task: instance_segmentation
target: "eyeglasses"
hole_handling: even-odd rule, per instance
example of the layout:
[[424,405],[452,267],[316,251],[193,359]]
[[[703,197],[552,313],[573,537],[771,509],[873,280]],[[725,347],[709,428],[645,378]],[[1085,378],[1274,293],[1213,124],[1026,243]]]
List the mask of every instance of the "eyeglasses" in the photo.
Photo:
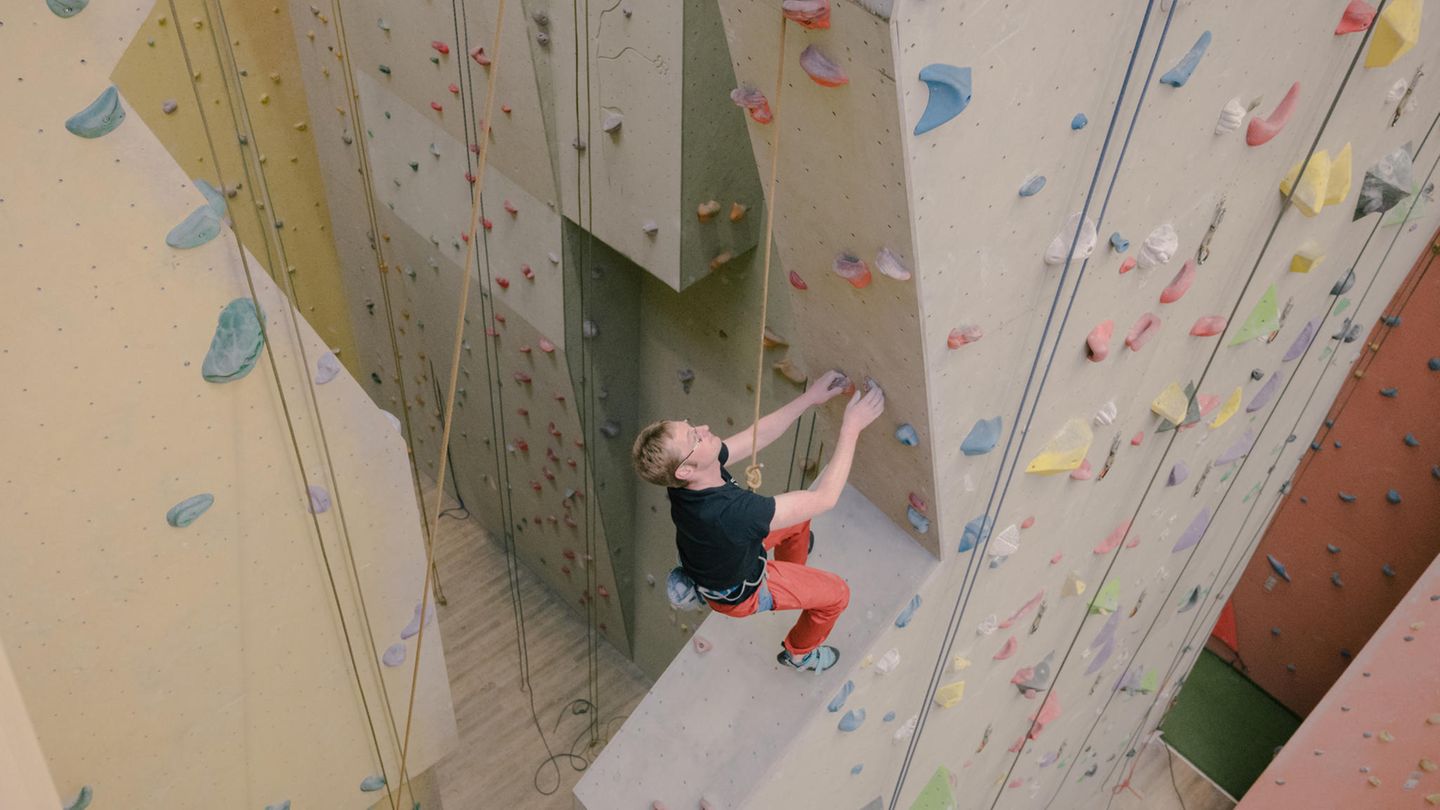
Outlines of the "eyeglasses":
[[697,430],[687,422],[685,423],[693,435],[693,441],[691,450],[682,458],[675,468],[677,470],[685,464],[698,447],[701,442],[701,438]]

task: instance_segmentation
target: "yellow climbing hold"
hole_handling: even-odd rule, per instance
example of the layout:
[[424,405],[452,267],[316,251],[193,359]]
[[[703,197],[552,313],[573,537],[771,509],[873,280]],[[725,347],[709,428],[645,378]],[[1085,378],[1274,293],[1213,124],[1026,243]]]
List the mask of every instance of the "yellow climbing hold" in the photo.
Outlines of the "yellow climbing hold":
[[1393,735],[1387,731],[1382,730],[1377,737],[1383,742],[1391,742],[1395,739]]
[[1366,780],[1371,786],[1376,787],[1380,786],[1381,782],[1380,778],[1372,775]]
[[1331,169],[1323,205],[1335,205],[1341,203],[1348,196],[1351,186],[1352,173],[1351,168],[1352,148],[1348,141],[1331,162]]
[[1426,772],[1435,772],[1439,767],[1435,761],[1427,758],[1422,758],[1418,764],[1421,769]]
[[[1325,203],[1331,169],[1331,162],[1327,150],[1318,150],[1312,154],[1308,161],[1302,160],[1292,167],[1280,184],[1280,191],[1291,199],[1304,215],[1311,217],[1317,215]],[[1305,174],[1296,181],[1303,164]]]
[[934,699],[936,703],[943,708],[949,708],[960,702],[963,698],[965,686],[965,681],[961,680],[948,684],[937,689]]
[[1432,806],[1440,806],[1440,793],[1433,793],[1435,794],[1430,794],[1425,797],[1425,801]]
[[1076,572],[1070,572],[1067,576],[1061,591],[1062,596],[1080,596],[1086,589],[1086,583],[1077,576]]
[[1238,410],[1242,401],[1242,388],[1238,385],[1216,414],[1210,425],[1212,429],[1220,427],[1228,421]]
[[1426,721],[1427,725],[1440,725],[1440,714],[1433,714],[1428,717]]
[[866,655],[859,663],[860,668],[867,668],[873,665],[875,659],[873,655]]
[[1307,273],[1323,261],[1325,255],[1318,246],[1313,243],[1305,243],[1292,257],[1290,265],[1290,272],[1299,273]]
[[1093,436],[1088,420],[1080,418],[1072,418],[1063,426],[1061,430],[1029,463],[1026,469],[1026,473],[1051,473],[1066,472],[1079,468],[1088,452]]
[[971,662],[963,656],[957,655],[952,658],[952,668],[956,671],[962,671],[972,665]]
[[1189,399],[1179,384],[1172,381],[1155,399],[1150,406],[1152,411],[1177,425],[1183,423],[1188,412]]
[[1386,6],[1374,22],[1371,45],[1366,57],[1365,68],[1388,66],[1415,46],[1419,38],[1423,0],[1395,0]]

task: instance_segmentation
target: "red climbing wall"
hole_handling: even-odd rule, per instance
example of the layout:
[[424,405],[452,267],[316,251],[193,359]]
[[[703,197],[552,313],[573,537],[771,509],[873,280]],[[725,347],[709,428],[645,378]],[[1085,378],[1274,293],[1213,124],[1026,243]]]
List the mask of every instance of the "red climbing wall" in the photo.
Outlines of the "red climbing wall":
[[[1329,341],[1340,362],[1354,364],[1354,373],[1342,388],[1295,475],[1290,495],[1284,500],[1233,594],[1241,659],[1251,680],[1302,717],[1312,710],[1440,550],[1440,422],[1440,371],[1429,368],[1430,359],[1440,357],[1440,242],[1438,233],[1420,256],[1383,315],[1361,342]],[[1266,555],[1283,566],[1291,581],[1283,579]],[[1386,497],[1392,491],[1400,496],[1397,504]]]

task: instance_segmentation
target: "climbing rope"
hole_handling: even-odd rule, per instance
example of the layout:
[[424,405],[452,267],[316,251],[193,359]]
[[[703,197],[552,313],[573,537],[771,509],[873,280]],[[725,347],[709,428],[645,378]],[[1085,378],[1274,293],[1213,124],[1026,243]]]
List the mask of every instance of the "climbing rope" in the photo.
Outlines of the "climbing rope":
[[760,417],[764,364],[765,334],[768,314],[768,296],[773,244],[773,224],[776,201],[781,130],[779,120],[785,61],[786,17],[781,14],[780,21],[780,32],[775,86],[771,120],[773,136],[771,146],[771,162],[768,186],[766,221],[764,236],[764,254],[759,346],[754,394],[751,459],[745,471],[747,486],[753,491],[759,490],[762,482],[761,466],[758,461],[759,444],[758,439],[758,425]]

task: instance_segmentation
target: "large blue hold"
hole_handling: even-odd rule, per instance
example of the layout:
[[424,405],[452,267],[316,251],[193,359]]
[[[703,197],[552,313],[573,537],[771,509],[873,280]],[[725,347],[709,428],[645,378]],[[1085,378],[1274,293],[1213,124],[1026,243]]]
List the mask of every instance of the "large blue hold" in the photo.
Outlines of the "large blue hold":
[[856,730],[863,724],[866,715],[865,710],[863,708],[848,710],[837,726],[841,732],[851,732]]
[[993,526],[993,520],[984,514],[973,519],[965,525],[957,552],[963,553],[973,549],[977,545],[987,539]]
[[1190,50],[1178,63],[1161,77],[1160,82],[1167,85],[1178,88],[1184,86],[1199,63],[1210,43],[1212,36],[1210,31],[1205,31],[1197,40]]
[[1027,179],[1022,185],[1019,190],[1019,197],[1029,197],[1039,193],[1044,187],[1046,183],[1046,178],[1042,175],[1034,175]]
[[913,132],[917,136],[941,126],[961,113],[970,103],[972,96],[972,76],[970,68],[938,63],[925,66],[919,73],[919,79],[927,84],[929,95],[926,107]]
[[243,378],[253,369],[264,346],[264,336],[255,304],[250,298],[237,298],[230,302],[221,312],[211,344],[202,365],[202,375],[205,380],[215,383],[226,383]]
[[214,496],[208,493],[203,493],[186,499],[177,504],[167,511],[166,520],[171,527],[184,528],[192,523],[214,504]]
[[77,136],[91,139],[100,137],[112,131],[122,123],[126,114],[119,98],[118,89],[112,85],[105,90],[89,105],[69,118],[65,123],[66,129]]
[[997,416],[991,419],[982,419],[977,421],[961,445],[962,453],[967,456],[981,455],[991,452],[998,442],[1002,425],[1002,416]]
[[854,685],[853,681],[847,680],[840,690],[826,707],[829,712],[838,712],[844,705],[849,696],[854,691]]

